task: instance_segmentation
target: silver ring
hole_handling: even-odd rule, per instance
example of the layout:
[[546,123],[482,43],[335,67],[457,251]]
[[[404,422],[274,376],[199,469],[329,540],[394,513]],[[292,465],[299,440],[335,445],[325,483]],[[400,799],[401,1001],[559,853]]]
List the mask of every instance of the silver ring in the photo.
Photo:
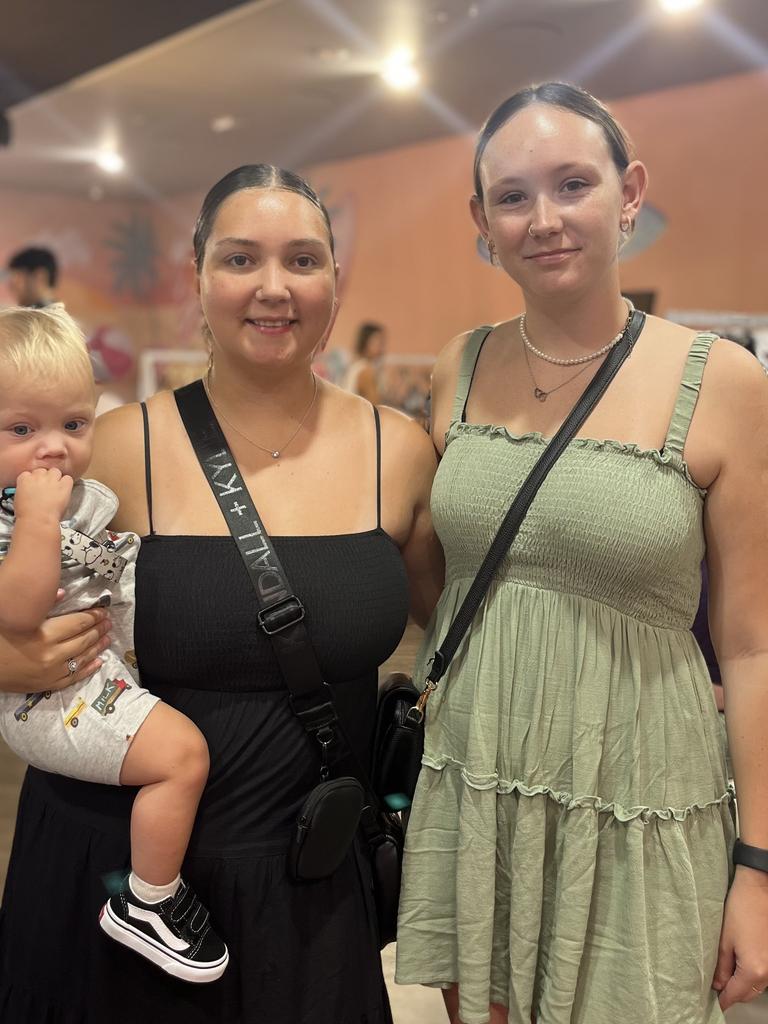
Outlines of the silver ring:
[[69,674],[74,675],[77,671],[78,667],[78,663],[76,659],[69,659],[66,666]]
[[534,229],[533,228],[533,224],[529,225],[528,233],[531,238],[535,237]]

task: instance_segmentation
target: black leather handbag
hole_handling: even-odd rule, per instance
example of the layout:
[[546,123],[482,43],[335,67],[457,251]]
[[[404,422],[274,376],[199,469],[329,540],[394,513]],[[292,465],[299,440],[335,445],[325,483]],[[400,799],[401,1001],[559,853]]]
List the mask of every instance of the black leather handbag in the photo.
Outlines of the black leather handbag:
[[[439,648],[434,653],[422,692],[406,707],[412,695],[403,684],[393,685],[391,693],[384,696],[379,708],[374,775],[377,793],[385,801],[397,794],[399,806],[406,806],[413,798],[420,767],[424,744],[425,717],[428,700],[446,671],[486,594],[495,572],[514,540],[533,500],[550,470],[602,397],[621,366],[629,355],[645,323],[645,314],[634,309],[620,340],[611,351],[523,483],[504,518],[477,574]],[[488,336],[489,328],[479,328]]]
[[423,749],[423,732],[416,732],[408,727],[408,714],[419,698],[419,693],[410,676],[402,673],[390,674],[379,688],[373,758],[373,786],[380,799],[398,809],[412,797],[421,764]]
[[404,832],[398,818],[383,807],[347,739],[335,708],[332,690],[324,680],[304,620],[304,608],[299,598],[294,594],[214,414],[201,380],[174,391],[175,401],[193,447],[248,571],[259,604],[258,624],[270,639],[288,691],[292,710],[318,748],[321,780],[308,796],[298,816],[288,854],[288,871],[295,881],[310,882],[333,874],[360,833],[371,865],[380,947],[394,939],[399,893]]

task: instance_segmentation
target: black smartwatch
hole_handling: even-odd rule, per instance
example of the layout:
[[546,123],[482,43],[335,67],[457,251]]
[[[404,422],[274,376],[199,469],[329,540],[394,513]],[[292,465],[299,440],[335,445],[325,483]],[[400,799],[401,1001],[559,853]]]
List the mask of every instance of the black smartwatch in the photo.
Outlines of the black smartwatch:
[[743,865],[763,872],[768,873],[768,850],[748,845],[737,840],[734,846],[732,857],[734,865]]

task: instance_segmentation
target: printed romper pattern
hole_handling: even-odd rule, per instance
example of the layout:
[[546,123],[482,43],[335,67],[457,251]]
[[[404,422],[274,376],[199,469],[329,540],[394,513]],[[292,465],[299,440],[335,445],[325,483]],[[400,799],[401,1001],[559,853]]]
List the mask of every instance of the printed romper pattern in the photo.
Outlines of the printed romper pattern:
[[[58,690],[31,694],[0,694],[0,733],[12,751],[34,767],[90,782],[118,784],[121,767],[132,738],[159,699],[138,685],[134,669],[128,667],[125,653],[132,651],[135,569],[140,540],[133,534],[117,534],[105,530],[117,510],[117,498],[107,487],[93,480],[80,480],[74,485],[72,497],[62,528],[62,568],[61,585],[66,595],[55,607],[56,616],[101,605],[110,605],[113,645],[100,655],[104,664],[90,679]],[[10,504],[5,502],[0,512],[0,571],[11,542],[14,520]]]

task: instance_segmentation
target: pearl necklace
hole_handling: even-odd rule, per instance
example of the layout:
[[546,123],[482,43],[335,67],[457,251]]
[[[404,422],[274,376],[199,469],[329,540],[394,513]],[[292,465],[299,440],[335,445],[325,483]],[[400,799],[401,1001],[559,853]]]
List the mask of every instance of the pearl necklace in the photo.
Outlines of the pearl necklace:
[[205,392],[211,404],[217,413],[232,430],[256,448],[270,455],[276,461],[299,433],[307,419],[315,403],[318,391],[318,383],[317,376],[313,374],[314,389],[312,398],[297,427],[293,433],[279,449],[272,449],[263,446],[244,433],[230,421],[226,417],[215,402],[211,394],[209,384],[209,373],[203,380]]
[[620,332],[610,341],[600,349],[590,354],[576,358],[566,359],[557,358],[541,351],[532,345],[527,335],[525,326],[526,318],[525,313],[519,318],[519,329],[522,340],[526,348],[541,360],[560,366],[567,366],[578,365],[596,360],[608,352],[620,342],[628,327],[634,310],[633,304],[625,298],[628,309],[628,316]]

